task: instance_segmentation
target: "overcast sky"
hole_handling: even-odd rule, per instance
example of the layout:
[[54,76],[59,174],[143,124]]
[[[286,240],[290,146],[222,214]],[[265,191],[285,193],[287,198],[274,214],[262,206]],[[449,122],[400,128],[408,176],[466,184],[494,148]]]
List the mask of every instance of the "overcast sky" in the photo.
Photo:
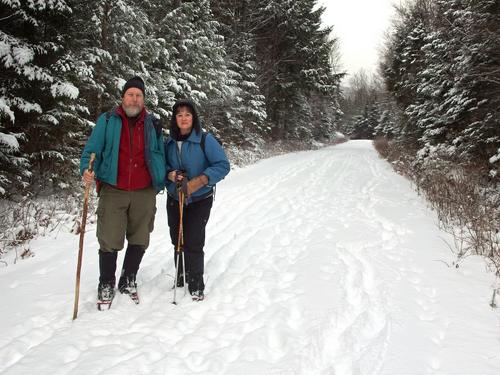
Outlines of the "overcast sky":
[[334,35],[338,37],[341,55],[341,60],[342,66],[348,73],[352,74],[358,71],[362,68],[368,73],[375,72],[377,68],[379,50],[383,42],[385,32],[389,26],[393,11],[392,5],[395,1],[398,5],[400,0],[318,0],[318,4],[322,4],[327,8],[323,16],[323,23],[334,27],[333,31]]

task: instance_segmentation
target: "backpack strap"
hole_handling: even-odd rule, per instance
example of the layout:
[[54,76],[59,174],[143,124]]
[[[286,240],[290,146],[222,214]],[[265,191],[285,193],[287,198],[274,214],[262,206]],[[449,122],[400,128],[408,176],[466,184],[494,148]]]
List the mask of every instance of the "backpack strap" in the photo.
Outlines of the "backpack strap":
[[157,117],[152,116],[152,121],[156,134],[157,138],[159,138],[161,136],[162,132],[162,123],[161,119],[155,118]]
[[200,144],[200,146],[204,154],[205,158],[208,158],[206,157],[205,146],[205,142],[207,134],[205,131],[202,131],[201,139]]
[[[200,146],[206,159],[208,160],[205,150],[205,141],[207,136],[207,132],[203,131],[202,132],[200,143]],[[215,201],[216,191],[216,185],[214,185],[212,189],[213,189],[213,201]],[[218,142],[219,142],[217,138],[215,138]]]
[[106,144],[106,137],[107,129],[109,121],[110,118],[113,113],[113,110],[110,110],[105,113],[105,120],[104,141],[104,148]]
[[[105,122],[104,139],[104,143],[103,150],[106,146],[106,136],[108,124],[110,118],[113,112],[113,110],[110,110],[105,113]],[[102,182],[96,178],[95,182],[96,184],[96,192],[99,197],[102,186]]]
[[[205,146],[205,142],[208,132],[202,131],[201,139],[200,142],[200,146],[205,156],[206,159],[207,157],[206,158]],[[211,134],[214,139],[220,144],[221,144],[221,142],[217,137],[212,134]]]

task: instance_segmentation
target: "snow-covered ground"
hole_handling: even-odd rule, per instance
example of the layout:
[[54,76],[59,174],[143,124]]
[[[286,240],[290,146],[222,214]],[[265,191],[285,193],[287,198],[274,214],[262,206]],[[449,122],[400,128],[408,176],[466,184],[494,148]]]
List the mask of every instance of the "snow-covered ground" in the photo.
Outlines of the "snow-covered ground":
[[179,306],[172,305],[173,249],[168,238],[164,195],[158,196],[158,212],[151,243],[138,276],[141,305],[133,305],[127,296],[118,295],[110,311],[98,312],[95,306],[98,266],[95,226],[88,226],[82,273],[79,318],[72,322],[72,316],[78,236],[60,232],[56,238],[41,238],[30,244],[37,256],[0,269],[0,374],[15,374],[106,374],[214,374],[297,375],[302,374],[425,375],[500,375],[500,313],[488,307],[494,279],[480,258],[469,258],[457,268],[447,266],[455,259],[446,243],[452,240],[437,229],[435,216],[413,190],[408,181],[394,173],[389,165],[379,158],[369,142],[357,141],[319,150],[278,156],[232,172],[219,186],[207,232],[206,255],[206,301],[195,303],[178,288]]

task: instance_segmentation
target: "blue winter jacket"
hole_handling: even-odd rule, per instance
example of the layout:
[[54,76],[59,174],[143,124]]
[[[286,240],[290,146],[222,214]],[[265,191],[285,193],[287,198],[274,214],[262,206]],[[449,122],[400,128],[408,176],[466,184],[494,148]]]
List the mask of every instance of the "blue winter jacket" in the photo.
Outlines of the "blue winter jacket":
[[[88,168],[91,153],[96,153],[96,158],[93,167],[97,180],[113,185],[117,185],[118,162],[122,120],[116,109],[108,113],[104,113],[100,115],[90,137],[87,142],[82,153],[80,164],[80,175]],[[159,121],[149,114],[145,115],[144,123],[145,160],[152,180],[153,185],[158,192],[164,189],[165,171],[164,139]]]
[[[208,177],[208,185],[205,186],[194,192],[187,202],[188,203],[199,198],[210,194],[214,185],[225,177],[230,172],[230,164],[226,155],[222,147],[216,139],[209,133],[206,134],[205,141],[205,152],[202,151],[201,144],[202,132],[197,132],[193,130],[187,140],[183,141],[180,154],[176,141],[172,137],[168,137],[165,143],[166,173],[175,170],[182,170],[186,171],[188,180],[203,174]],[[166,186],[169,194],[176,199],[178,199],[176,187],[176,183],[166,179]]]

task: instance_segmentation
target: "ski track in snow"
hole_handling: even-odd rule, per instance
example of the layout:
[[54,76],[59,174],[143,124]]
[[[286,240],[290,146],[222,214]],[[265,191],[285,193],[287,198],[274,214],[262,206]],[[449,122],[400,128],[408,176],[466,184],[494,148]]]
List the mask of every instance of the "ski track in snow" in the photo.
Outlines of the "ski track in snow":
[[358,141],[314,151],[279,156],[233,172],[219,186],[207,231],[206,252],[206,300],[193,303],[181,288],[177,290],[178,306],[172,304],[173,248],[168,237],[164,195],[158,196],[155,230],[138,276],[141,303],[137,307],[125,296],[117,295],[110,311],[98,312],[95,306],[98,271],[97,244],[94,225],[89,225],[85,243],[78,320],[71,322],[78,237],[60,232],[57,238],[42,238],[30,244],[37,256],[0,270],[2,292],[0,350],[0,374],[20,374],[258,374],[281,375],[309,374],[424,375],[500,374],[500,342],[498,332],[498,314],[487,310],[488,275],[478,279],[478,286],[471,289],[470,284],[481,271],[479,262],[473,274],[445,267],[443,262],[453,258],[435,225],[434,216],[404,178],[395,174],[386,162],[378,158],[370,143]]

